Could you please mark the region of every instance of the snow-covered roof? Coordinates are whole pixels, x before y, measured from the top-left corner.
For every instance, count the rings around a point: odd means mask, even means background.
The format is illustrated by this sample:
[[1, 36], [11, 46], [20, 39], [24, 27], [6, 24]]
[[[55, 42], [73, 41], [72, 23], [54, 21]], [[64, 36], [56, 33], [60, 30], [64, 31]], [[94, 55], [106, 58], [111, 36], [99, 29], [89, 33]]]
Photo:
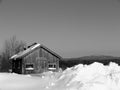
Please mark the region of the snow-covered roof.
[[36, 49], [36, 48], [41, 47], [42, 47], [51, 53], [55, 55], [57, 55], [55, 56], [62, 58], [60, 56], [49, 49], [43, 45], [38, 43], [36, 43], [36, 44], [31, 46], [25, 50], [20, 52], [17, 54], [13, 55], [10, 59], [15, 59], [20, 58], [28, 54]]
[[20, 52], [17, 54], [13, 55], [10, 59], [15, 59], [23, 56], [27, 54], [35, 49], [41, 45], [41, 44], [38, 43], [30, 47], [25, 50]]

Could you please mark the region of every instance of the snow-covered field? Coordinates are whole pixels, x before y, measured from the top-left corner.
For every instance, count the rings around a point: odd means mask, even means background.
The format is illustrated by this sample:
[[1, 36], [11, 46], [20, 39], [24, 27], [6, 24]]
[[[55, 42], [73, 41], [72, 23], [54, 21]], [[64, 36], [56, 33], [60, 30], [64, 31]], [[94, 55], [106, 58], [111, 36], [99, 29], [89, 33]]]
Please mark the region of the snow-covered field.
[[114, 63], [110, 63], [110, 65], [108, 66], [104, 66], [103, 64], [94, 62], [96, 63], [94, 63], [90, 65], [84, 65], [80, 64], [75, 66], [71, 68], [69, 68], [63, 71], [55, 73], [51, 72], [47, 72], [42, 74], [32, 75], [20, 75], [12, 73], [0, 73], [0, 90], [120, 90], [120, 66]]

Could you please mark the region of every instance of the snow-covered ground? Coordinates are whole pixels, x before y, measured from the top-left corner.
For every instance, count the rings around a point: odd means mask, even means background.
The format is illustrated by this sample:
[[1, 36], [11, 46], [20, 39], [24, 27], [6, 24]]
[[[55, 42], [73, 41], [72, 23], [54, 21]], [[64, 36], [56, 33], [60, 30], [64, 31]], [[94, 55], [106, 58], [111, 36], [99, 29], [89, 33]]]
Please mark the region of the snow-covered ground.
[[94, 63], [90, 65], [84, 65], [80, 64], [70, 68], [67, 68], [66, 70], [59, 72], [55, 73], [51, 72], [47, 72], [42, 74], [30, 75], [20, 75], [12, 73], [0, 73], [0, 90], [120, 90], [120, 66], [114, 63], [110, 63], [110, 65], [108, 66], [104, 66], [103, 64], [94, 62], [96, 63]]

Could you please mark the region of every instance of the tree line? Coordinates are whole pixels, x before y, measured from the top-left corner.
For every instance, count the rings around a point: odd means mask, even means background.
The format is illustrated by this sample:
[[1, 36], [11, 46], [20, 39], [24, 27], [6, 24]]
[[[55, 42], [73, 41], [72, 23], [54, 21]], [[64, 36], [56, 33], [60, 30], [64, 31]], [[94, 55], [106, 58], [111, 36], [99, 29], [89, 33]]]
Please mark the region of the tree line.
[[23, 51], [26, 46], [27, 45], [25, 41], [19, 40], [17, 40], [16, 36], [14, 36], [6, 40], [5, 41], [3, 45], [3, 48], [0, 53], [0, 72], [9, 72], [9, 68], [10, 70], [12, 68], [11, 63], [11, 61], [9, 59], [10, 57], [16, 54], [21, 51]]

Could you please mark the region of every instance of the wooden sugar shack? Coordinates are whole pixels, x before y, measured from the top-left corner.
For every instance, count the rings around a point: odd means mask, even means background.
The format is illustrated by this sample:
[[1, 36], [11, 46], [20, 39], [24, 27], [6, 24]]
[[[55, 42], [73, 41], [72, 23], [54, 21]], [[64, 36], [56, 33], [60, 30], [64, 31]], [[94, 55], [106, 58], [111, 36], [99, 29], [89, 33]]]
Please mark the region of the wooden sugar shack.
[[14, 55], [9, 59], [12, 60], [12, 72], [20, 74], [31, 74], [40, 73], [48, 71], [58, 71], [59, 69], [59, 61], [63, 58], [51, 50], [46, 47], [46, 46], [36, 43], [34, 43], [34, 44], [30, 46], [23, 51], [22, 51], [17, 54]]

